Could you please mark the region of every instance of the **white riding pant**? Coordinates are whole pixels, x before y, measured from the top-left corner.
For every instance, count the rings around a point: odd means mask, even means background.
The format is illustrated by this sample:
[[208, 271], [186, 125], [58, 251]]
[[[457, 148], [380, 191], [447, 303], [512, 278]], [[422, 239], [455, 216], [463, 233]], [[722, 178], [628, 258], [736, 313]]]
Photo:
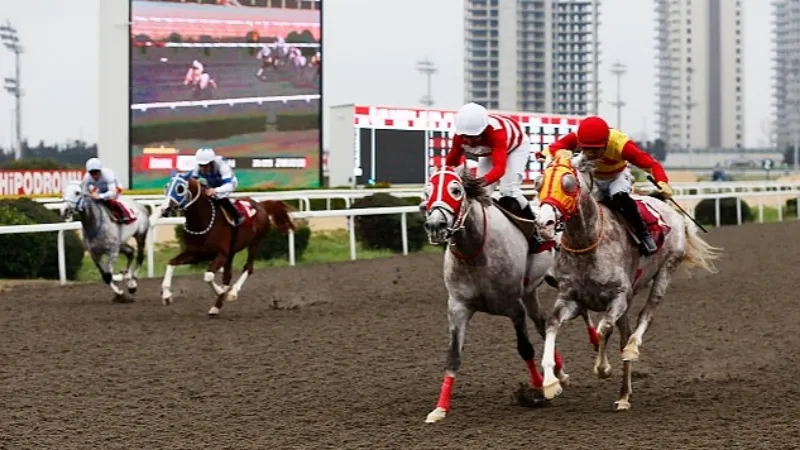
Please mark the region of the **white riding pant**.
[[[525, 208], [529, 202], [522, 194], [521, 185], [524, 179], [530, 155], [530, 141], [526, 135], [520, 146], [508, 154], [505, 174], [499, 179], [499, 189], [501, 196], [506, 196], [515, 198], [519, 203], [521, 208]], [[493, 166], [491, 156], [478, 157], [478, 164], [477, 175], [482, 176], [489, 172]], [[495, 185], [488, 187], [490, 193], [494, 190]]]
[[623, 192], [629, 194], [632, 192], [632, 187], [635, 180], [632, 173], [629, 168], [625, 168], [625, 169], [609, 179], [602, 180], [595, 178], [595, 183], [603, 195], [607, 198], [612, 198], [615, 194]]

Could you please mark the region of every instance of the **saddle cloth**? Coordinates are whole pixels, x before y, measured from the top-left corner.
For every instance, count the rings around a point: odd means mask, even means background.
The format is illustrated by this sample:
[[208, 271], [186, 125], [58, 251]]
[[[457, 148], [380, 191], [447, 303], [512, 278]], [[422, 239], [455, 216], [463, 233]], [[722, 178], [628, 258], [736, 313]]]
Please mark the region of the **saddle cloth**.
[[[236, 210], [242, 215], [243, 219], [242, 225], [245, 226], [251, 224], [258, 211], [251, 205], [250, 200], [244, 199], [238, 199], [233, 201], [233, 204]], [[221, 208], [224, 217], [228, 224], [233, 225], [233, 221], [232, 219], [224, 208]]]

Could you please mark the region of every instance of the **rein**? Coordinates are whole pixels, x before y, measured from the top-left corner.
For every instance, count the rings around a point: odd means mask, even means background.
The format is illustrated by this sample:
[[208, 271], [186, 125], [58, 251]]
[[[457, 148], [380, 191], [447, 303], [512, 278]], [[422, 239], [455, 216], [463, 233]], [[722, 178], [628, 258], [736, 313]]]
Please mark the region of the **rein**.
[[604, 214], [603, 210], [594, 198], [591, 199], [596, 205], [599, 212], [600, 220], [600, 230], [596, 239], [593, 243], [586, 247], [581, 249], [574, 249], [566, 245], [565, 240], [566, 234], [562, 234], [560, 241], [561, 248], [566, 251], [571, 253], [580, 254], [588, 252], [596, 249], [602, 240], [604, 236]]
[[[488, 214], [485, 206], [481, 204], [483, 220], [483, 229], [480, 243], [477, 249], [471, 255], [464, 255], [457, 251], [454, 244], [450, 242], [449, 249], [453, 256], [462, 261], [469, 261], [482, 254], [485, 244], [488, 232]], [[457, 229], [463, 229], [464, 218], [460, 222], [461, 226]], [[469, 210], [467, 210], [467, 213], [463, 214], [465, 218]]]
[[[216, 210], [215, 206], [213, 202], [210, 198], [207, 198], [211, 209], [211, 218], [209, 224], [202, 230], [197, 231], [191, 230], [187, 227], [187, 221], [184, 222], [183, 227], [184, 231], [189, 234], [194, 235], [203, 235], [209, 232], [212, 228], [215, 223], [216, 215]], [[192, 195], [190, 190], [188, 191], [191, 197], [190, 201], [187, 204], [184, 208], [184, 210], [188, 210], [201, 196], [201, 186], [198, 182], [197, 185], [198, 187], [196, 195]]]
[[[605, 227], [605, 215], [602, 208], [594, 198], [591, 193], [594, 188], [594, 177], [592, 173], [588, 174], [590, 184], [588, 192], [580, 195], [589, 195], [592, 201], [597, 208], [599, 214], [600, 226], [600, 230], [597, 237], [593, 243], [586, 247], [579, 249], [572, 248], [566, 245], [566, 234], [562, 234], [560, 241], [560, 247], [567, 252], [577, 254], [581, 254], [589, 252], [597, 248], [604, 237]], [[576, 169], [575, 174], [580, 183], [579, 172]], [[561, 166], [572, 168], [571, 166]], [[565, 219], [562, 224], [567, 221]]]

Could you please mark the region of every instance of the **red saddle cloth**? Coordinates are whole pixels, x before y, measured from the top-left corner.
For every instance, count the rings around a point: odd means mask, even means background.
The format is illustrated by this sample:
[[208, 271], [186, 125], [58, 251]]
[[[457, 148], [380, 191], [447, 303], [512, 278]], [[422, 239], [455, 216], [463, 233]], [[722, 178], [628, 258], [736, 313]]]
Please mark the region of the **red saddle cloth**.
[[659, 251], [663, 245], [667, 234], [671, 231], [671, 227], [667, 225], [660, 213], [644, 201], [637, 199], [635, 201], [637, 205], [639, 212]]
[[257, 213], [257, 211], [248, 200], [235, 200], [233, 203], [237, 211], [241, 214], [244, 219], [242, 225], [249, 225], [254, 219]]

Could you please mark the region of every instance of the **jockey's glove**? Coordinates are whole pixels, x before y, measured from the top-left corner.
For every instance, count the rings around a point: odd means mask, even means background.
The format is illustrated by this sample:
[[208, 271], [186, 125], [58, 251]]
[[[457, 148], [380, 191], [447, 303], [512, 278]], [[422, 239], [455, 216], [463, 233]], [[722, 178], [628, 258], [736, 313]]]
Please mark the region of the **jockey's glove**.
[[659, 194], [665, 198], [665, 199], [668, 198], [672, 197], [673, 193], [672, 189], [667, 183], [663, 181], [659, 181], [657, 184], [659, 188]]

